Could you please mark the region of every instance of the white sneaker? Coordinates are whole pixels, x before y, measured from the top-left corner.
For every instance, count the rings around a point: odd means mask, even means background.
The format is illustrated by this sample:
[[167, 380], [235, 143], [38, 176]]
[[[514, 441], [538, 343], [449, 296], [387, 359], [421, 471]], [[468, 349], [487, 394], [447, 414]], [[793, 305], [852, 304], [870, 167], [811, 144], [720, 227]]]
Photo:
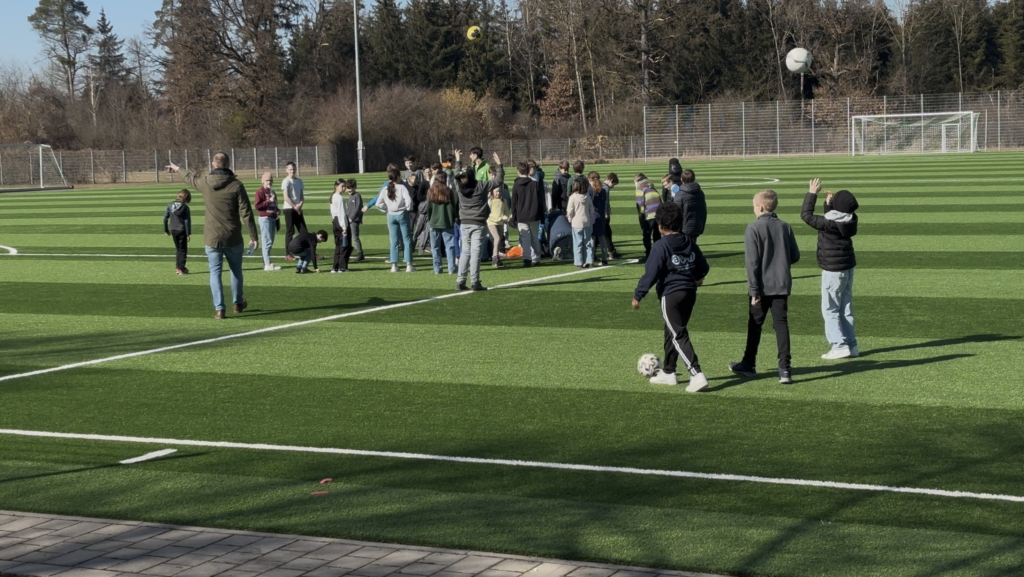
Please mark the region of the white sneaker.
[[686, 389], [687, 392], [695, 393], [706, 389], [709, 385], [705, 375], [701, 372], [694, 376], [692, 376]]
[[417, 269], [411, 264], [407, 264], [406, 268], [406, 272], [409, 273], [416, 272]]
[[821, 357], [823, 359], [834, 360], [852, 357], [852, 350], [846, 346], [841, 346], [839, 347], [835, 347]]
[[850, 347], [851, 357], [854, 358], [859, 357], [859, 350], [858, 346], [852, 346], [854, 347]]
[[267, 271], [274, 271], [281, 270], [281, 267], [276, 265], [268, 264], [269, 265], [265, 265], [264, 270]]
[[332, 274], [336, 274], [340, 272], [339, 270], [335, 269], [331, 269], [330, 272]]
[[398, 272], [398, 265], [397, 263], [393, 263], [391, 268], [391, 272], [393, 273]]
[[556, 246], [553, 252], [553, 260], [560, 261], [562, 260], [562, 248], [557, 246]]
[[650, 383], [654, 384], [673, 385], [677, 385], [678, 383], [677, 377], [675, 373], [669, 373], [659, 370], [654, 376], [650, 378]]

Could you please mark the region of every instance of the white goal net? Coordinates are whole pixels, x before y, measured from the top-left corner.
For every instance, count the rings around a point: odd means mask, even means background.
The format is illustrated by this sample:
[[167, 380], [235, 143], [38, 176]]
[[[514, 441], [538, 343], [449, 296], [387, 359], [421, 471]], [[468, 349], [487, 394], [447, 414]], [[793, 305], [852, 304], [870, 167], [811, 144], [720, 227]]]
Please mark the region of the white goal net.
[[854, 155], [912, 153], [948, 153], [977, 151], [979, 113], [968, 111], [961, 112], [856, 116], [851, 118], [851, 150]]
[[0, 192], [6, 192], [70, 188], [68, 185], [57, 157], [49, 145], [39, 144], [2, 144], [0, 148]]

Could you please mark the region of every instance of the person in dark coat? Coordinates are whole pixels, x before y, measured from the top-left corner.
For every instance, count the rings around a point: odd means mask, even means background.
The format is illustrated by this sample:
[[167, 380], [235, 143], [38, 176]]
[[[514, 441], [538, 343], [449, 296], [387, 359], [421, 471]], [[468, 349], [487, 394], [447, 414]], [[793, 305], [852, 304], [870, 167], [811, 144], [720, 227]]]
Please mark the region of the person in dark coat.
[[669, 171], [666, 176], [662, 191], [662, 202], [670, 202], [674, 197], [673, 186], [677, 187], [682, 185], [682, 179], [683, 169], [678, 158], [671, 158], [669, 161]]
[[673, 199], [683, 210], [683, 231], [692, 241], [696, 242], [697, 238], [704, 232], [708, 214], [705, 196], [699, 184], [695, 180], [695, 174], [690, 168], [682, 171], [681, 182], [678, 186], [678, 190]]
[[527, 162], [519, 162], [517, 168], [518, 175], [513, 183], [512, 192], [512, 220], [517, 223], [519, 234], [524, 268], [540, 264], [541, 252], [539, 236], [541, 223], [544, 217], [546, 203], [542, 185], [529, 176], [530, 169]]
[[832, 349], [823, 355], [824, 359], [839, 359], [859, 356], [858, 345], [854, 330], [852, 304], [852, 288], [856, 261], [852, 238], [857, 232], [858, 218], [855, 212], [860, 206], [853, 194], [847, 190], [841, 190], [835, 193], [828, 191], [823, 216], [814, 214], [816, 202], [821, 189], [820, 179], [812, 179], [803, 203], [801, 215], [803, 221], [818, 231], [816, 257], [819, 266], [822, 270], [822, 313], [824, 318], [826, 336]]

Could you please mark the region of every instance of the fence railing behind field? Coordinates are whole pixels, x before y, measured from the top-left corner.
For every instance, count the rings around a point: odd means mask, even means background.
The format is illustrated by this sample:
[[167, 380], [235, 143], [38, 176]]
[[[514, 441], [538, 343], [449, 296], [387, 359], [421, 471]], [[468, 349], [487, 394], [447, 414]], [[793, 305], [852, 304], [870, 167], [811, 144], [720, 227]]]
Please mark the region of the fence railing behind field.
[[[800, 155], [850, 155], [855, 151], [851, 137], [851, 120], [854, 116], [923, 114], [972, 111], [978, 114], [977, 141], [979, 151], [1018, 149], [1024, 147], [1024, 92], [963, 93], [760, 102], [717, 103], [688, 106], [646, 107], [644, 117], [644, 132], [642, 158], [686, 157], [699, 158]], [[908, 146], [904, 150], [912, 153], [916, 147]]]

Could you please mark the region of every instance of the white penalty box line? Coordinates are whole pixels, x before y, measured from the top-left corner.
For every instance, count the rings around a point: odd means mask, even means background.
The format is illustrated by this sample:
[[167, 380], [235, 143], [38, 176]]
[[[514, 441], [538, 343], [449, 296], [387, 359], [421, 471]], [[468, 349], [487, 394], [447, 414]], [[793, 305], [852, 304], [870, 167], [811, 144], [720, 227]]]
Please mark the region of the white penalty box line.
[[[361, 310], [275, 326], [212, 338], [96, 359], [12, 375], [0, 376], [0, 382], [30, 377], [128, 359], [202, 345], [214, 343], [330, 321], [421, 304], [434, 302], [475, 293], [477, 291], [460, 291], [418, 300], [379, 306]], [[507, 289], [541, 282], [549, 280], [604, 270], [638, 262], [634, 259], [606, 267], [595, 267], [499, 285], [489, 288], [488, 291]]]
[[[66, 433], [10, 429], [0, 429], [0, 434], [25, 437], [48, 438], [212, 448], [357, 456], [511, 467], [518, 467], [675, 478], [782, 485], [818, 488], [920, 495], [947, 498], [957, 498], [1024, 503], [1024, 496], [924, 488], [756, 476], [610, 466], [504, 459], [496, 459], [401, 452], [234, 442], [193, 440], [90, 434]], [[157, 453], [142, 456], [148, 459]]]

